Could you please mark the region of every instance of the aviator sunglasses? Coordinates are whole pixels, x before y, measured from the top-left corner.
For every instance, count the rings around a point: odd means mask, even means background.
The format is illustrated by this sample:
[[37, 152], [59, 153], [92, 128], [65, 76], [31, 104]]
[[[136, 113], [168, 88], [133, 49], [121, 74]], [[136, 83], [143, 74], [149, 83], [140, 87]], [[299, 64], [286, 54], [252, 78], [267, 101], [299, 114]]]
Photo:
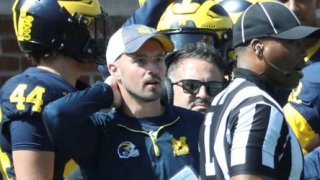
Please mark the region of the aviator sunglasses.
[[184, 79], [186, 80], [181, 80], [177, 82], [171, 84], [176, 85], [177, 85], [183, 88], [183, 91], [186, 93], [192, 94], [194, 95], [198, 93], [202, 85], [204, 85], [209, 96], [213, 97], [215, 96], [222, 91], [225, 87], [225, 82], [221, 82], [213, 81], [203, 82], [196, 80], [188, 79]]

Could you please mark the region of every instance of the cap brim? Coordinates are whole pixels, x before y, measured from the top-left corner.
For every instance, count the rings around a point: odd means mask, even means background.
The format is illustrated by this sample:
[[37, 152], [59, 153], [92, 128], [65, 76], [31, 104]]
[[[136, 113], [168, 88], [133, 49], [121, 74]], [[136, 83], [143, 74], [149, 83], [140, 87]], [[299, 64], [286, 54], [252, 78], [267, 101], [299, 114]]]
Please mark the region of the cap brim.
[[167, 37], [163, 35], [159, 35], [152, 37], [157, 40], [161, 43], [163, 47], [165, 52], [169, 52], [173, 51], [174, 47], [174, 46], [171, 40]]
[[319, 37], [320, 33], [320, 28], [304, 26], [298, 26], [291, 29], [280, 33], [275, 35], [270, 36], [272, 37], [281, 39], [292, 40], [296, 40], [306, 38], [308, 37], [311, 38]]
[[170, 52], [174, 49], [174, 45], [173, 44], [169, 38], [163, 35], [157, 34], [158, 35], [152, 34], [148, 35], [145, 35], [138, 38], [133, 41], [127, 45], [125, 49], [127, 49], [122, 53], [133, 53], [139, 50], [144, 43], [148, 40], [151, 39], [155, 39], [160, 42], [165, 52]]

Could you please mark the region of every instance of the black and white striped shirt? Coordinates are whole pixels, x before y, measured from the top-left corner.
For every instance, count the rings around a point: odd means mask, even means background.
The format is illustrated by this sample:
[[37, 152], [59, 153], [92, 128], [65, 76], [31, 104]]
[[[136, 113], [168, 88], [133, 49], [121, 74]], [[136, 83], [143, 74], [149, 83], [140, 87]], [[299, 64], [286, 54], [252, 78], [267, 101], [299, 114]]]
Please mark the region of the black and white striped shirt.
[[199, 140], [200, 156], [200, 173], [201, 179], [229, 179], [233, 176], [241, 174], [247, 174], [265, 176], [271, 177], [277, 179], [301, 179], [303, 175], [303, 158], [298, 141], [291, 130], [288, 126], [285, 120], [280, 106], [272, 97], [254, 83], [243, 78], [236, 78], [228, 87], [213, 100], [212, 107], [212, 111], [208, 113], [201, 131]]

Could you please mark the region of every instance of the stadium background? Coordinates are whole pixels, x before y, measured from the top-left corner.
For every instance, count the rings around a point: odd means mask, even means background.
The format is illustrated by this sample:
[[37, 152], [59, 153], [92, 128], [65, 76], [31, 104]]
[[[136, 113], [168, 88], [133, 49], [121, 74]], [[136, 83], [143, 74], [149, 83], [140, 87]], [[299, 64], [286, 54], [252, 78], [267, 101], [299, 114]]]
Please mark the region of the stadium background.
[[[11, 8], [14, 0], [0, 0], [0, 88], [6, 80], [12, 76], [17, 74], [21, 72], [31, 65], [25, 58], [19, 49], [14, 33], [12, 21], [12, 17]], [[139, 5], [137, 0], [99, 0], [103, 6], [104, 10], [108, 13], [107, 24], [107, 37], [109, 38], [112, 34], [126, 19], [129, 16], [137, 9]], [[82, 74], [81, 79], [88, 83], [93, 84], [97, 80], [101, 80], [100, 74], [96, 71], [97, 67], [93, 65], [86, 68], [86, 72]]]

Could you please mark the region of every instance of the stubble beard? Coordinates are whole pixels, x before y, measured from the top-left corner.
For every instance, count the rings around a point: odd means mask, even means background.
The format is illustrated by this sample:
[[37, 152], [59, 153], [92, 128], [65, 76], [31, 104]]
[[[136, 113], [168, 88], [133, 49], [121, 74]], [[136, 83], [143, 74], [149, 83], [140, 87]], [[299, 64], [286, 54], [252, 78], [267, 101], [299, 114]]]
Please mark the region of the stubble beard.
[[129, 94], [135, 99], [141, 102], [152, 102], [159, 99], [160, 98], [162, 94], [161, 90], [157, 89], [156, 90], [147, 92], [148, 93], [139, 92], [136, 90], [130, 89], [132, 88], [127, 88], [127, 90], [128, 94]]

